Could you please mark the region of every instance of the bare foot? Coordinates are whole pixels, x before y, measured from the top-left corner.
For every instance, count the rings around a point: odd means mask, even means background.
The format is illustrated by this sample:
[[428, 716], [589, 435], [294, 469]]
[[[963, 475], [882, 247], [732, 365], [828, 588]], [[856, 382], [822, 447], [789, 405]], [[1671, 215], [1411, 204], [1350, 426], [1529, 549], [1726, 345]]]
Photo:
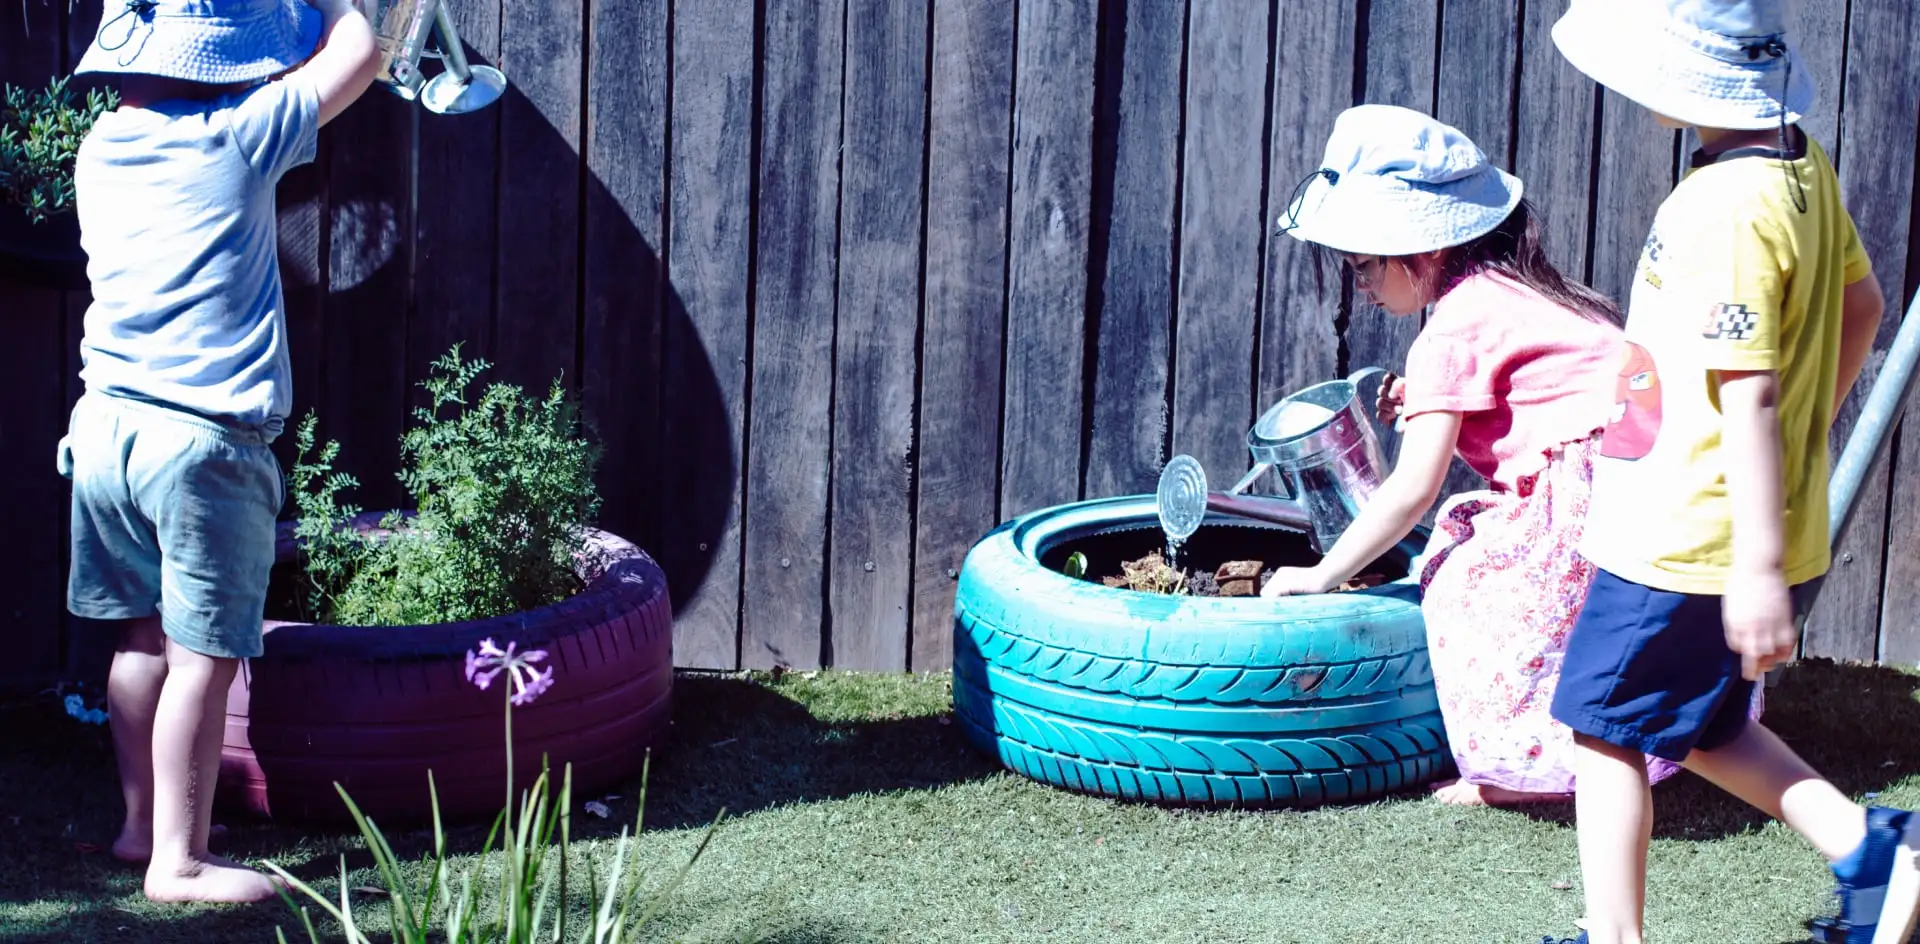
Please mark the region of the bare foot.
[[1495, 786], [1481, 785], [1457, 779], [1438, 785], [1433, 791], [1435, 799], [1448, 805], [1465, 806], [1513, 806], [1537, 803], [1549, 803], [1568, 802], [1573, 798], [1570, 794], [1523, 793]]
[[[132, 864], [145, 864], [151, 856], [152, 841], [150, 833], [136, 833], [123, 827], [123, 831], [111, 846], [112, 856], [120, 861]], [[209, 828], [209, 847], [217, 847], [223, 844], [227, 834], [226, 827], [216, 824]]]
[[250, 903], [276, 898], [281, 885], [278, 879], [220, 857], [210, 856], [203, 860], [189, 860], [176, 868], [160, 868], [150, 864], [146, 876], [144, 890], [147, 898], [156, 902]]

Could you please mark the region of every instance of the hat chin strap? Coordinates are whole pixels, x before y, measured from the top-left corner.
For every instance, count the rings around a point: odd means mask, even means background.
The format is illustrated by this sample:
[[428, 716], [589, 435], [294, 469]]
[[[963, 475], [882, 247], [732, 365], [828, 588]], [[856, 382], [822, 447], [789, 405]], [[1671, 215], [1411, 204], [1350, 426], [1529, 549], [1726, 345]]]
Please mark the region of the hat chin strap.
[[1783, 59], [1785, 63], [1783, 88], [1779, 100], [1780, 109], [1778, 130], [1783, 172], [1789, 180], [1791, 197], [1798, 212], [1805, 215], [1809, 208], [1804, 189], [1796, 170], [1786, 156], [1792, 153], [1788, 136], [1787, 103], [1792, 87], [1791, 83], [1793, 60], [1787, 56], [1787, 47], [1777, 38], [1771, 38], [1763, 42], [1748, 45], [1744, 48], [1749, 60], [1757, 60], [1762, 54], [1775, 59]]
[[1300, 226], [1299, 214], [1306, 194], [1315, 179], [1325, 176], [1330, 186], [1337, 184], [1341, 174], [1329, 168], [1322, 167], [1305, 176], [1295, 187], [1289, 201], [1286, 215], [1278, 224], [1275, 231], [1276, 235], [1287, 233]]
[[[149, 27], [148, 35], [151, 35], [151, 23], [157, 4], [156, 0], [125, 0], [124, 8], [118, 14], [102, 23], [96, 34], [96, 41], [104, 51], [117, 51], [125, 47], [132, 41], [134, 33], [143, 22]], [[128, 25], [125, 37], [116, 45], [106, 45], [103, 39], [108, 28], [131, 15], [135, 20]], [[123, 67], [129, 66], [138, 56], [140, 51], [144, 46], [144, 37], [142, 43], [130, 56], [119, 60], [119, 65]]]

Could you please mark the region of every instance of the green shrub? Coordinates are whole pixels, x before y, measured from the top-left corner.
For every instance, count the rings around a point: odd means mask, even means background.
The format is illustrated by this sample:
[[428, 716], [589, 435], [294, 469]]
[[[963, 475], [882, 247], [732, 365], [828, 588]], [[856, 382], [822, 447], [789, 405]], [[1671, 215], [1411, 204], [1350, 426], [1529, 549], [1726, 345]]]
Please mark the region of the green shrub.
[[340, 449], [330, 441], [313, 456], [317, 421], [310, 413], [297, 430], [293, 483], [299, 518], [295, 530], [303, 550], [302, 619], [348, 625], [414, 625], [495, 617], [555, 603], [580, 590], [575, 561], [600, 502], [592, 479], [600, 451], [581, 436], [578, 412], [557, 380], [545, 398], [535, 399], [509, 384], [492, 384], [472, 403], [466, 391], [489, 364], [461, 360], [459, 345], [433, 365], [436, 373], [422, 384], [431, 394], [431, 406], [414, 411], [418, 424], [403, 435], [401, 481], [413, 498], [418, 513], [388, 512], [376, 533], [363, 534], [348, 526], [360, 509], [339, 503], [340, 494], [359, 483], [332, 468]]
[[118, 106], [118, 96], [110, 90], [93, 89], [78, 105], [63, 76], [42, 90], [31, 91], [6, 84], [0, 107], [0, 200], [22, 208], [30, 220], [38, 224], [53, 215], [72, 212], [74, 201], [73, 165], [80, 145], [100, 114]]

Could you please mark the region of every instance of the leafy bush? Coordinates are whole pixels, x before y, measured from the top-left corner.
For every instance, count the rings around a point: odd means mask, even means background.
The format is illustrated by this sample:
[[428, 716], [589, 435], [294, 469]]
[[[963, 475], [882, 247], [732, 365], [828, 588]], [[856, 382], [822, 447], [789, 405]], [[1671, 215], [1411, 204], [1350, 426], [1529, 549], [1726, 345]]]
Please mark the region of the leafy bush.
[[304, 554], [301, 618], [346, 625], [409, 625], [489, 618], [556, 603], [579, 590], [575, 561], [600, 502], [592, 479], [599, 449], [581, 437], [578, 412], [556, 380], [545, 399], [533, 399], [511, 384], [492, 384], [471, 404], [466, 391], [489, 364], [463, 361], [457, 344], [422, 384], [431, 394], [431, 406], [414, 411], [418, 424], [403, 435], [401, 480], [415, 501], [417, 513], [388, 512], [374, 533], [360, 533], [350, 525], [361, 510], [338, 500], [357, 480], [332, 468], [340, 447], [330, 441], [313, 456], [317, 421], [310, 413], [297, 430], [293, 483], [299, 517], [295, 530]]
[[75, 194], [73, 181], [74, 163], [80, 145], [100, 114], [118, 106], [118, 96], [110, 90], [93, 89], [78, 106], [64, 76], [42, 90], [31, 91], [6, 84], [0, 108], [0, 200], [22, 208], [32, 222], [38, 223], [53, 215], [72, 211]]

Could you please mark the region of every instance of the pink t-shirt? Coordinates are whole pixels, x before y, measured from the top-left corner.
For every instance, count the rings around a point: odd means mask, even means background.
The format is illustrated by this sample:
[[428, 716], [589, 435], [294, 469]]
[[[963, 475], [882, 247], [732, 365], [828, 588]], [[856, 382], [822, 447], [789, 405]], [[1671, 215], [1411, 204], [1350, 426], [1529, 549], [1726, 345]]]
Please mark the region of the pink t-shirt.
[[1482, 272], [1464, 280], [1434, 304], [1427, 323], [1408, 352], [1404, 413], [1457, 412], [1464, 414], [1456, 448], [1462, 460], [1501, 490], [1513, 491], [1520, 479], [1544, 468], [1548, 449], [1585, 438], [1604, 426], [1611, 406], [1625, 338], [1621, 329], [1557, 305], [1532, 290], [1502, 276]]

